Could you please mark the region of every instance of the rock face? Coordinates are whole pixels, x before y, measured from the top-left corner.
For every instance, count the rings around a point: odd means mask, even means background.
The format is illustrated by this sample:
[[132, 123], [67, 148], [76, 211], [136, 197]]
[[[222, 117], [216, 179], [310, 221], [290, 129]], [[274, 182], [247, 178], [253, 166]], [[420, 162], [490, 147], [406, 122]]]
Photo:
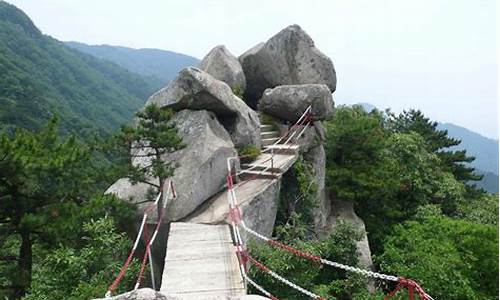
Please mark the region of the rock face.
[[[257, 179], [248, 182], [241, 186], [236, 185], [235, 193], [240, 205], [245, 223], [254, 230], [267, 236], [271, 235], [273, 230], [278, 206], [280, 186], [280, 180], [274, 179]], [[185, 222], [189, 222], [205, 224], [215, 224], [230, 223], [227, 199], [226, 190], [207, 201], [195, 212], [181, 221]]]
[[259, 103], [259, 108], [262, 112], [280, 119], [292, 122], [297, 121], [307, 108], [309, 106], [311, 106], [311, 113], [314, 120], [324, 120], [332, 117], [334, 110], [333, 108], [334, 104], [331, 92], [325, 84], [305, 84], [303, 85], [286, 85], [278, 86], [272, 89], [266, 89]]
[[324, 148], [322, 144], [320, 144], [313, 148], [308, 151], [304, 156], [305, 161], [312, 167], [313, 176], [316, 186], [316, 199], [317, 207], [313, 211], [315, 229], [318, 234], [321, 232], [326, 224], [328, 216], [330, 215], [331, 210], [330, 203], [330, 199], [326, 196], [325, 181], [326, 170], [325, 166], [326, 162], [326, 156]]
[[197, 68], [190, 67], [181, 70], [177, 78], [166, 87], [155, 93], [148, 99], [147, 104], [156, 104], [161, 107], [169, 107], [177, 111], [185, 109], [196, 110], [207, 110], [214, 113], [229, 133], [234, 144], [238, 147], [242, 147], [248, 145], [254, 145], [260, 148], [260, 122], [257, 113], [247, 106], [244, 101], [233, 94], [231, 88], [225, 83], [216, 79], [211, 75]]
[[[334, 231], [336, 226], [337, 226], [342, 222], [346, 222], [352, 224], [356, 230], [362, 233], [362, 238], [357, 243], [357, 247], [359, 263], [362, 268], [369, 270], [374, 270], [374, 266], [371, 257], [371, 253], [368, 240], [364, 222], [356, 214], [352, 202], [339, 200], [334, 200], [332, 203], [332, 213], [329, 218], [327, 232]], [[367, 287], [370, 292], [374, 292], [375, 288], [374, 282], [368, 279], [367, 283]]]
[[[166, 212], [166, 221], [172, 221], [177, 220], [189, 214], [204, 201], [218, 192], [225, 182], [225, 176], [227, 172], [226, 159], [238, 155], [229, 136], [213, 113], [202, 110], [198, 111], [182, 110], [170, 121], [175, 123], [186, 147], [168, 155], [163, 159], [167, 162], [172, 162], [178, 165], [172, 178], [176, 188], [179, 192], [176, 200], [169, 203]], [[120, 198], [134, 203], [143, 202], [146, 198], [148, 188], [147, 184], [140, 184], [132, 185], [128, 179], [121, 178], [105, 192], [115, 194]], [[139, 205], [139, 211], [143, 210], [149, 203]]]
[[227, 132], [220, 124], [214, 114], [206, 111], [198, 111], [184, 110], [177, 113], [172, 120], [177, 126], [180, 134], [186, 147], [169, 155], [165, 160], [176, 163], [180, 166], [175, 169], [172, 179], [178, 191], [182, 191], [176, 200], [171, 202], [167, 209], [167, 220], [177, 220], [189, 214], [207, 199], [218, 192], [225, 183], [225, 175], [227, 174], [226, 159], [238, 155]]
[[237, 58], [232, 54], [229, 51], [225, 46], [219, 45], [214, 48], [204, 57], [199, 66], [200, 69], [210, 74], [217, 79], [224, 82], [230, 86], [233, 91], [239, 89], [243, 92], [246, 86], [246, 79], [242, 68]]
[[316, 48], [313, 41], [306, 32], [301, 29], [298, 25], [292, 25], [279, 32], [265, 43], [259, 44], [241, 55], [239, 59], [244, 70], [247, 82], [247, 86], [245, 96], [250, 106], [255, 107], [263, 92], [266, 88], [272, 88], [279, 85], [308, 84], [308, 83], [321, 84], [326, 84], [332, 93], [336, 88], [336, 74], [332, 61], [325, 55]]

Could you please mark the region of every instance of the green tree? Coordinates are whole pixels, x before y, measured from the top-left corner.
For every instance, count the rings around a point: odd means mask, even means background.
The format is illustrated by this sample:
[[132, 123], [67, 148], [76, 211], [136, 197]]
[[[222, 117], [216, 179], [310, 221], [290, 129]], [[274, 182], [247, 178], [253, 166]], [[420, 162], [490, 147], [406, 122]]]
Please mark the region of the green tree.
[[171, 162], [165, 161], [165, 155], [183, 148], [182, 139], [178, 136], [176, 126], [171, 120], [174, 114], [172, 110], [160, 108], [154, 104], [147, 106], [136, 114], [136, 124], [132, 126], [123, 126], [121, 132], [117, 137], [121, 152], [123, 158], [129, 162], [127, 165], [126, 176], [134, 183], [140, 182], [145, 183], [158, 190], [162, 184], [167, 178], [172, 176], [174, 167]]
[[[353, 294], [363, 291], [365, 282], [358, 276], [336, 269], [320, 265], [282, 250], [273, 248], [266, 244], [250, 243], [251, 253], [254, 257], [272, 270], [302, 287], [329, 299], [350, 299]], [[346, 223], [340, 224], [330, 236], [323, 240], [309, 239], [305, 234], [307, 230], [301, 222], [295, 215], [287, 225], [278, 229], [282, 240], [301, 250], [349, 265], [356, 266], [358, 262], [356, 241], [360, 239], [360, 235], [353, 227]], [[288, 286], [281, 283], [255, 267], [250, 267], [250, 273], [251, 277], [269, 291], [281, 299], [304, 299], [304, 295]]]
[[[123, 258], [127, 256], [132, 243], [125, 235], [117, 230], [113, 218], [107, 217], [102, 217], [96, 220], [91, 219], [84, 222], [78, 233], [81, 240], [79, 247], [61, 245], [49, 251], [41, 250], [39, 255], [45, 253], [44, 258], [34, 267], [33, 282], [29, 294], [23, 298], [27, 300], [80, 299], [91, 299], [103, 296], [109, 285], [119, 272]], [[124, 283], [119, 286], [118, 292], [124, 292], [131, 289], [136, 279], [134, 275], [138, 273], [140, 262], [134, 259], [124, 279]]]
[[24, 130], [18, 130], [12, 135], [5, 133], [0, 134], [0, 243], [15, 241], [13, 247], [17, 248], [17, 253], [12, 256], [1, 257], [2, 263], [15, 264], [7, 284], [1, 288], [12, 289], [14, 297], [19, 297], [25, 294], [29, 288], [32, 277], [33, 255], [33, 246], [36, 240], [49, 240], [49, 234], [46, 230], [57, 215], [60, 208], [70, 202], [81, 202], [89, 192], [92, 185], [91, 172], [91, 150], [86, 146], [79, 143], [72, 137], [62, 140], [57, 136], [57, 121], [53, 118], [41, 132], [35, 133]]
[[456, 179], [463, 182], [472, 181], [479, 181], [483, 177], [474, 173], [474, 168], [466, 164], [473, 161], [475, 158], [466, 154], [466, 150], [453, 151], [448, 148], [459, 145], [462, 142], [458, 139], [450, 138], [447, 131], [437, 129], [438, 123], [426, 118], [420, 110], [412, 109], [408, 111], [404, 111], [398, 115], [389, 112], [387, 123], [389, 129], [395, 132], [404, 133], [415, 132], [421, 135], [424, 139], [428, 151], [437, 154], [441, 161], [443, 170], [450, 172], [454, 175]]
[[462, 220], [457, 220], [444, 216], [439, 212], [427, 210], [417, 216], [415, 220], [408, 221], [401, 225], [396, 226], [395, 230], [384, 244], [384, 253], [376, 258], [382, 271], [389, 273], [395, 273], [404, 277], [417, 279], [429, 294], [436, 299], [498, 299], [498, 226], [478, 224]]

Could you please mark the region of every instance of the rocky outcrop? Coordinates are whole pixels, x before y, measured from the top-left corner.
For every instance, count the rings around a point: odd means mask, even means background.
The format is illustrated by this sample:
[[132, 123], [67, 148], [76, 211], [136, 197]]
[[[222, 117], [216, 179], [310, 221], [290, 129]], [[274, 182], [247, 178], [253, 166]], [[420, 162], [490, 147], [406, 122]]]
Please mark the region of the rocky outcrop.
[[[144, 288], [118, 295], [110, 298], [106, 298], [96, 299], [94, 300], [183, 300], [179, 297], [171, 296], [167, 296], [159, 292], [149, 288]], [[264, 297], [256, 295], [247, 295], [240, 297], [229, 297], [221, 299], [222, 298], [216, 298], [219, 300], [264, 300], [269, 298]]]
[[230, 87], [225, 83], [216, 79], [211, 75], [199, 69], [192, 67], [182, 69], [176, 79], [171, 82], [168, 86], [155, 93], [148, 99], [147, 104], [156, 104], [161, 107], [169, 107], [177, 111], [185, 109], [196, 110], [207, 110], [214, 113], [229, 133], [234, 144], [238, 147], [253, 145], [260, 147], [260, 122], [257, 113], [247, 106], [244, 101], [234, 95]]
[[[353, 203], [349, 201], [335, 200], [332, 203], [332, 212], [328, 220], [326, 234], [335, 230], [335, 227], [344, 222], [351, 224], [362, 236], [356, 245], [358, 254], [359, 264], [362, 268], [369, 270], [374, 270], [374, 266], [372, 261], [370, 248], [367, 236], [365, 225], [362, 219], [357, 216], [354, 210]], [[375, 290], [374, 282], [369, 280], [367, 282], [367, 287], [371, 293]]]
[[311, 166], [313, 178], [316, 188], [316, 202], [317, 206], [313, 209], [314, 224], [317, 233], [320, 234], [326, 224], [327, 219], [331, 212], [330, 201], [326, 194], [325, 184], [326, 168], [325, 166], [326, 162], [326, 156], [324, 148], [322, 144], [320, 144], [310, 149], [304, 156], [304, 161], [310, 166]]
[[224, 82], [230, 86], [233, 91], [237, 90], [244, 91], [246, 86], [246, 79], [242, 68], [237, 58], [232, 54], [229, 51], [225, 46], [219, 45], [212, 49], [202, 60], [199, 66], [200, 69], [208, 73], [217, 79]]
[[313, 41], [308, 34], [297, 25], [292, 25], [279, 32], [265, 43], [261, 43], [242, 54], [239, 58], [245, 74], [247, 82], [245, 97], [250, 106], [255, 108], [263, 92], [267, 88], [272, 88], [279, 85], [310, 84], [326, 84], [332, 93], [336, 88], [336, 74], [332, 61], [325, 55], [316, 48]]
[[227, 158], [238, 155], [227, 132], [220, 124], [214, 114], [206, 111], [198, 111], [184, 110], [177, 113], [172, 120], [176, 125], [186, 147], [165, 157], [165, 161], [174, 163], [178, 165], [172, 178], [177, 190], [182, 192], [178, 194], [178, 198], [167, 207], [167, 220], [177, 220], [189, 214], [207, 199], [218, 192], [225, 183], [225, 176], [227, 172]]
[[[213, 113], [201, 110], [200, 111], [182, 110], [175, 115], [171, 122], [175, 123], [183, 140], [184, 148], [164, 157], [165, 162], [177, 165], [172, 178], [177, 190], [182, 192], [178, 193], [178, 197], [175, 201], [171, 201], [166, 211], [166, 221], [172, 221], [177, 220], [189, 214], [204, 201], [218, 192], [225, 182], [226, 168], [226, 159], [237, 154], [229, 135], [219, 122]], [[120, 198], [135, 203], [145, 201], [148, 191], [148, 185], [139, 183], [133, 186], [128, 179], [120, 179], [108, 189], [106, 193], [115, 194]], [[144, 203], [139, 206], [140, 212], [150, 203]]]
[[[245, 223], [251, 228], [265, 235], [270, 236], [273, 230], [278, 206], [280, 186], [280, 180], [276, 179], [255, 179], [236, 186], [235, 191], [242, 213]], [[227, 199], [226, 190], [207, 201], [192, 214], [181, 221], [188, 222], [206, 224], [215, 224], [230, 223]]]
[[259, 108], [262, 112], [286, 121], [295, 122], [300, 118], [309, 105], [311, 107], [311, 115], [314, 120], [324, 120], [332, 117], [334, 110], [333, 108], [334, 104], [331, 92], [325, 84], [304, 84], [302, 85], [283, 85], [270, 89], [265, 90], [259, 103]]
[[149, 288], [143, 288], [115, 296], [108, 298], [94, 299], [97, 300], [149, 300], [175, 300], [172, 298], [168, 297], [164, 295], [159, 292]]

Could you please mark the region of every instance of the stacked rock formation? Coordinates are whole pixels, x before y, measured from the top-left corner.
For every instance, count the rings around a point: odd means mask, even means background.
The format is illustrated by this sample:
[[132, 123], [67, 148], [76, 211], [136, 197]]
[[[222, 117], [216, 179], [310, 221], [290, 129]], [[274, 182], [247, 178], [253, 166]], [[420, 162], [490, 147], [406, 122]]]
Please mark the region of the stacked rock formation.
[[[219, 200], [227, 172], [226, 159], [237, 155], [237, 149], [252, 146], [261, 147], [260, 123], [258, 111], [274, 118], [284, 127], [297, 121], [307, 107], [311, 106], [313, 125], [306, 130], [298, 142], [303, 159], [312, 169], [318, 206], [314, 208], [314, 221], [318, 236], [324, 236], [326, 231], [335, 229], [331, 216], [331, 204], [325, 188], [325, 151], [323, 145], [326, 130], [321, 122], [332, 117], [334, 104], [332, 94], [336, 87], [336, 74], [332, 61], [315, 47], [311, 38], [296, 24], [282, 30], [266, 42], [257, 45], [237, 58], [223, 46], [217, 46], [208, 53], [199, 66], [183, 69], [169, 85], [152, 95], [147, 102], [156, 104], [160, 107], [173, 109], [176, 113], [172, 121], [177, 127], [186, 147], [164, 157], [165, 162], [174, 162], [177, 166], [172, 179], [177, 186], [178, 198], [167, 206], [165, 224], [161, 232], [162, 240], [153, 250], [154, 262], [163, 262], [168, 223], [173, 221], [194, 222], [217, 225], [226, 221], [227, 204], [215, 205]], [[281, 190], [295, 188], [282, 183], [278, 179], [257, 187], [243, 202], [245, 222], [264, 234], [272, 233]], [[147, 185], [138, 184], [132, 185], [128, 179], [122, 178], [109, 188], [107, 192], [115, 194], [123, 200], [138, 204], [139, 216], [149, 203], [142, 203], [148, 194]], [[243, 92], [245, 101], [237, 96], [235, 92]], [[161, 271], [161, 263], [155, 269]], [[140, 165], [140, 160], [131, 162]], [[252, 189], [252, 183], [245, 188]]]

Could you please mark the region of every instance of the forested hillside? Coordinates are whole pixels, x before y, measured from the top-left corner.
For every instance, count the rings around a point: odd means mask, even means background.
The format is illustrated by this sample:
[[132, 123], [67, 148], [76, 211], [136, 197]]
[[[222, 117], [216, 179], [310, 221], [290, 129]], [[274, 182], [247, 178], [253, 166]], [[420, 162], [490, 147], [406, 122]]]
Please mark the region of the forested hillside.
[[2, 1], [0, 5], [0, 108], [0, 123], [3, 128], [23, 127], [29, 129], [38, 129], [55, 115], [60, 119], [61, 127], [64, 132], [71, 132], [81, 137], [89, 136], [91, 132], [109, 133], [130, 120], [134, 112], [143, 105], [146, 99], [154, 90], [154, 86], [139, 76], [112, 63], [103, 61], [69, 48], [62, 43], [40, 32], [27, 15], [14, 6]]
[[155, 49], [135, 49], [121, 46], [99, 45], [89, 45], [77, 42], [64, 42], [68, 46], [101, 59], [107, 60], [113, 62], [126, 69], [132, 72], [139, 74], [144, 77], [149, 81], [158, 89], [164, 86], [175, 77], [180, 69], [190, 66], [198, 66], [199, 60], [190, 56], [170, 51]]

